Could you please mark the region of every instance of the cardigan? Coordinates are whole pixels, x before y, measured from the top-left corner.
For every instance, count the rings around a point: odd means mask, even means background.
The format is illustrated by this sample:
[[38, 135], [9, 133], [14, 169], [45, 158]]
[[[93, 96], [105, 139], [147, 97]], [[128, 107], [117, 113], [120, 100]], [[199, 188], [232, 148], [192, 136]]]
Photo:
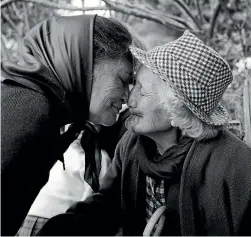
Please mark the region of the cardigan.
[[[251, 149], [227, 130], [223, 130], [216, 138], [204, 141], [194, 141], [185, 160], [181, 176], [179, 200], [180, 227], [182, 235], [251, 235], [251, 230], [250, 226], [251, 210]], [[123, 235], [142, 235], [145, 225], [144, 218], [145, 204], [145, 199], [144, 195], [145, 189], [145, 176], [140, 169], [137, 157], [142, 155], [142, 148], [135, 145], [138, 135], [129, 131], [125, 133], [117, 147], [113, 161], [101, 184], [100, 190], [84, 201], [75, 203], [66, 213], [54, 217], [49, 220], [41, 230], [38, 235], [112, 235], [116, 233], [118, 227], [122, 227], [122, 231]]]

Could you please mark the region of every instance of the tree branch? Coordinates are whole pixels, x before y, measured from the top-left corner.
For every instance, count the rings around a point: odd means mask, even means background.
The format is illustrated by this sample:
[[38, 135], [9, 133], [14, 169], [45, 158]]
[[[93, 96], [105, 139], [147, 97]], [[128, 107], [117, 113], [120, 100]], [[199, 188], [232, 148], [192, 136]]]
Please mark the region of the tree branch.
[[198, 12], [200, 25], [202, 26], [203, 22], [203, 19], [200, 6], [199, 0], [196, 0], [196, 7]]
[[192, 28], [183, 18], [170, 14], [166, 13], [162, 11], [159, 11], [155, 9], [153, 9], [151, 5], [146, 3], [142, 6], [138, 5], [125, 3], [124, 5], [129, 7], [133, 9], [137, 8], [136, 9], [144, 11], [146, 13], [152, 14], [158, 16], [169, 18], [182, 24], [183, 26], [183, 27], [192, 29]]
[[28, 31], [30, 30], [30, 26], [28, 17], [28, 13], [27, 6], [25, 2], [22, 2], [22, 5], [24, 13], [24, 20], [27, 32]]
[[195, 17], [194, 17], [190, 11], [190, 9], [188, 5], [186, 5], [186, 3], [181, 0], [174, 0], [174, 4], [175, 2], [176, 4], [179, 8], [180, 9], [188, 15], [197, 28], [197, 29], [201, 30], [201, 27], [199, 23]]
[[[131, 15], [153, 21], [170, 27], [175, 29], [176, 30], [182, 31], [187, 28], [193, 30], [182, 18], [177, 18], [177, 16], [169, 15], [165, 14], [164, 16], [162, 12], [160, 12], [155, 10], [151, 10], [144, 8], [139, 5], [132, 4], [128, 3], [116, 2], [108, 0], [103, 0], [106, 4], [108, 6], [113, 10], [116, 11]], [[176, 20], [179, 19], [180, 21]]]
[[0, 3], [0, 7], [2, 8], [13, 2], [21, 1], [24, 2], [30, 2], [41, 5], [46, 7], [50, 7], [56, 9], [60, 9], [74, 11], [87, 11], [100, 10], [104, 10], [107, 8], [103, 7], [75, 7], [71, 5], [67, 4], [60, 4], [52, 2], [50, 2], [46, 0], [4, 0]]
[[[170, 27], [176, 29], [174, 30], [182, 31], [185, 29], [189, 29], [193, 31], [195, 31], [181, 18], [177, 18], [177, 16], [168, 15], [166, 14], [162, 16], [159, 16], [159, 12], [143, 9], [138, 5], [131, 4], [127, 3], [125, 4], [120, 2], [116, 2], [108, 0], [102, 0], [106, 3], [107, 7], [103, 6], [99, 7], [76, 7], [69, 5], [64, 5], [51, 2], [47, 0], [22, 0], [23, 1], [42, 5], [42, 6], [60, 9], [75, 11], [81, 11], [104, 10], [109, 9], [126, 14], [131, 15], [153, 21]], [[4, 0], [0, 3], [1, 8], [2, 8], [12, 2], [17, 1], [21, 1], [21, 0]]]
[[18, 19], [22, 20], [22, 15], [16, 5], [15, 2], [12, 2], [11, 7], [12, 5], [12, 11], [14, 12]]
[[22, 36], [18, 29], [17, 28], [15, 24], [8, 15], [3, 12], [2, 13], [1, 15], [4, 20], [10, 25], [12, 29], [16, 32], [18, 39], [19, 40], [21, 41], [22, 40]]
[[209, 38], [211, 39], [213, 38], [214, 30], [216, 22], [216, 20], [220, 12], [221, 8], [221, 4], [219, 1], [215, 9], [212, 17], [211, 18], [209, 33]]

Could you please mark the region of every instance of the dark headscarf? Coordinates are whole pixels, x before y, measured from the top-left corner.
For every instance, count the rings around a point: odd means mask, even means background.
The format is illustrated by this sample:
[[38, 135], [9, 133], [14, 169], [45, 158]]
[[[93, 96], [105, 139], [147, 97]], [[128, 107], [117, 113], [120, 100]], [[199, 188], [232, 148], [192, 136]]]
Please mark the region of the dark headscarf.
[[86, 171], [85, 178], [96, 192], [99, 187], [98, 178], [100, 170], [100, 152], [97, 152], [97, 133], [94, 127], [87, 121], [92, 87], [93, 57], [93, 32], [95, 15], [78, 15], [80, 16], [62, 17], [51, 17], [42, 22], [29, 31], [24, 39], [20, 54], [20, 59], [17, 64], [9, 61], [3, 61], [1, 65], [4, 81], [12, 80], [40, 93], [44, 93], [46, 90], [52, 92], [52, 95], [60, 101], [67, 111], [70, 123], [73, 123], [67, 131], [61, 137], [61, 146], [58, 153], [61, 157], [72, 141], [76, 139], [81, 130], [86, 130], [81, 140], [82, 146], [86, 154]]

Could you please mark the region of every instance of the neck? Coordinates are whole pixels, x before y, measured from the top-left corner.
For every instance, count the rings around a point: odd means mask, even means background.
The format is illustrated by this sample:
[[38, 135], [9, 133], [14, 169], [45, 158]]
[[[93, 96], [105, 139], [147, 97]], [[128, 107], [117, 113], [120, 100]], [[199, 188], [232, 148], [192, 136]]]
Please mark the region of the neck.
[[167, 131], [161, 132], [159, 132], [147, 135], [149, 137], [153, 140], [154, 140], [157, 146], [158, 150], [161, 155], [169, 148], [177, 144], [178, 133], [177, 128], [171, 127], [172, 128]]

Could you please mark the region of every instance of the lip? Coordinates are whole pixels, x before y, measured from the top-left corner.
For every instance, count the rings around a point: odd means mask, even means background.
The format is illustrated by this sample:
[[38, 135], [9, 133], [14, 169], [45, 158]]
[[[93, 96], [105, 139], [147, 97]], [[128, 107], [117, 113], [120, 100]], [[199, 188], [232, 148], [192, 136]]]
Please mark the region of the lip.
[[131, 109], [129, 109], [131, 114], [132, 115], [142, 117], [142, 114], [138, 111]]

